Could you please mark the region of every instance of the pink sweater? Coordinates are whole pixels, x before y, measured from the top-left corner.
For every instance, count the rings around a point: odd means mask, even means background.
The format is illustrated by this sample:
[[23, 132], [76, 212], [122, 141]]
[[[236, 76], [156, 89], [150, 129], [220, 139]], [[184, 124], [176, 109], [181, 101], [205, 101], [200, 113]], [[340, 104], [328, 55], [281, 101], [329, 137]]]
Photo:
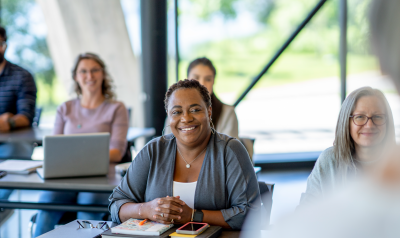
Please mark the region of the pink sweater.
[[110, 149], [116, 149], [120, 150], [122, 156], [125, 154], [127, 143], [126, 139], [128, 127], [129, 127], [127, 110], [122, 102], [114, 101], [104, 101], [101, 105], [94, 109], [88, 109], [81, 106], [79, 99], [74, 99], [64, 103], [58, 107], [54, 129], [53, 134], [74, 134], [85, 133], [110, 132]]

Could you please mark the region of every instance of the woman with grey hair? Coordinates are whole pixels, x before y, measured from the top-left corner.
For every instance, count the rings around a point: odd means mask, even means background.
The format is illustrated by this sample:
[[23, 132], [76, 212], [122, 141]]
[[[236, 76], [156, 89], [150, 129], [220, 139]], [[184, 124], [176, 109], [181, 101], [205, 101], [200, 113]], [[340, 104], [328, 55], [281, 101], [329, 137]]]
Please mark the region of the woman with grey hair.
[[368, 87], [362, 87], [349, 94], [342, 106], [339, 115], [336, 128], [334, 145], [321, 153], [308, 179], [306, 192], [302, 194], [300, 204], [302, 205], [314, 202], [316, 198], [320, 198], [326, 196], [333, 189], [338, 188], [357, 174], [367, 169], [373, 168], [380, 159], [382, 154], [388, 146], [395, 144], [394, 124], [391, 109], [385, 97], [381, 91]]
[[[381, 110], [387, 113], [385, 126], [379, 129], [385, 130], [385, 136], [376, 151], [372, 150], [370, 155], [366, 154], [370, 159], [370, 165], [355, 161], [363, 158], [359, 153], [360, 146], [355, 146], [358, 140], [353, 140], [353, 136], [350, 132], [351, 128], [345, 120], [349, 119], [347, 115], [356, 115], [360, 103], [370, 96], [359, 95], [363, 89], [359, 89], [349, 95], [344, 104], [339, 117], [335, 143], [334, 147], [326, 150], [319, 159], [308, 181], [307, 191], [302, 198], [301, 205], [311, 200], [314, 195], [325, 195], [326, 184], [333, 186], [339, 185], [336, 179], [343, 177], [337, 175], [340, 165], [345, 168], [353, 172], [364, 171], [366, 175], [352, 184], [337, 191], [326, 201], [319, 203], [297, 212], [286, 224], [274, 226], [274, 234], [267, 234], [271, 237], [340, 237], [344, 238], [351, 237], [400, 237], [400, 232], [397, 222], [400, 218], [400, 195], [399, 191], [400, 177], [400, 146], [389, 147], [395, 144], [393, 122], [389, 107], [381, 92], [375, 90], [375, 97], [381, 99]], [[400, 0], [372, 0], [370, 8], [370, 30], [372, 47], [378, 57], [382, 72], [391, 77], [399, 93], [400, 91], [400, 16], [398, 12], [400, 8]], [[354, 112], [351, 105], [351, 99], [355, 107]], [[372, 119], [368, 118], [366, 126]], [[372, 167], [369, 171], [363, 168]], [[344, 136], [346, 128], [349, 132]], [[365, 145], [362, 149], [369, 149]], [[339, 157], [334, 153], [341, 153]], [[345, 112], [350, 110], [350, 114]], [[341, 142], [337, 138], [342, 138]]]

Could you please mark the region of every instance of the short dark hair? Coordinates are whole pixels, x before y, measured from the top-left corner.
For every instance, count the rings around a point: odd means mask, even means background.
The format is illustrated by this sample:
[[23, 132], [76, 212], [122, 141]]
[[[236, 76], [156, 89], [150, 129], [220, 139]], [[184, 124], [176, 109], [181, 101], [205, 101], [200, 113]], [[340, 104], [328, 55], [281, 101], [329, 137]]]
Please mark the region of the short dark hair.
[[179, 89], [189, 89], [193, 88], [198, 90], [201, 95], [204, 102], [206, 103], [207, 107], [211, 107], [211, 98], [208, 91], [206, 87], [200, 84], [198, 80], [194, 80], [184, 79], [186, 80], [181, 80], [174, 84], [170, 86], [165, 95], [165, 99], [164, 102], [165, 106], [165, 110], [168, 111], [168, 104], [170, 97], [172, 93]]
[[205, 57], [201, 57], [203, 58], [198, 58], [192, 61], [189, 65], [187, 71], [187, 76], [189, 76], [189, 73], [191, 69], [200, 64], [207, 66], [211, 69], [214, 75], [215, 78], [216, 74], [216, 70], [214, 66], [211, 61], [207, 58]]
[[0, 36], [5, 40], [3, 41], [7, 41], [7, 36], [6, 31], [4, 27], [0, 26]]

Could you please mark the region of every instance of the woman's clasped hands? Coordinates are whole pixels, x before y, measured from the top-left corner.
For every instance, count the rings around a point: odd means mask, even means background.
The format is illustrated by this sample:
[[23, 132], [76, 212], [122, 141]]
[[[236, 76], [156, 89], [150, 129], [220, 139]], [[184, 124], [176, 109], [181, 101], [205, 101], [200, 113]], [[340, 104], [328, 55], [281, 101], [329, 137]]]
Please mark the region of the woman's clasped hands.
[[190, 222], [191, 218], [192, 210], [184, 201], [180, 200], [180, 196], [172, 197], [169, 196], [161, 198], [157, 198], [147, 203], [147, 211], [146, 217], [156, 222], [167, 224], [175, 223], [176, 224], [182, 224]]

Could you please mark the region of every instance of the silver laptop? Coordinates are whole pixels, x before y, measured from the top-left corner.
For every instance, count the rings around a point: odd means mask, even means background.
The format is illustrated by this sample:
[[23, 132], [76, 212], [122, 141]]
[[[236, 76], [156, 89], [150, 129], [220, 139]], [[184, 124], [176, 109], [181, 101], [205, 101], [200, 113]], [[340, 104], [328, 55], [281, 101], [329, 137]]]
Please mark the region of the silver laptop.
[[37, 170], [38, 174], [44, 179], [52, 178], [73, 177], [96, 176], [107, 175], [109, 166], [109, 147], [110, 133], [91, 133], [89, 134], [79, 134], [63, 135], [45, 136], [43, 140], [44, 154], [44, 159], [43, 168]]

